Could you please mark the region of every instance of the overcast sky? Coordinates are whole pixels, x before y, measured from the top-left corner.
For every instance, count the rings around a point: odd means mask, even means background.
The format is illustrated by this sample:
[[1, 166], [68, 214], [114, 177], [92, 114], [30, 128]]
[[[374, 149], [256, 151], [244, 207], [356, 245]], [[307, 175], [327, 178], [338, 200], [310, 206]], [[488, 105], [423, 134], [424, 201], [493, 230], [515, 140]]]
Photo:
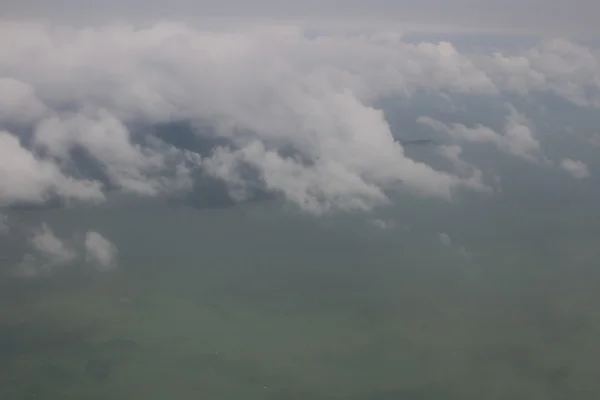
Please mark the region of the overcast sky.
[[248, 21], [252, 19], [290, 19], [327, 21], [333, 19], [356, 18], [366, 20], [386, 20], [393, 23], [422, 24], [444, 29], [455, 28], [510, 32], [522, 31], [552, 35], [574, 35], [595, 36], [600, 32], [597, 22], [600, 11], [600, 2], [595, 0], [380, 0], [363, 1], [359, 0], [305, 0], [301, 1], [279, 0], [221, 0], [217, 1], [199, 0], [108, 0], [101, 1], [89, 0], [0, 0], [1, 10], [0, 14], [9, 19], [38, 18], [58, 20], [72, 24], [86, 24], [92, 22], [121, 21], [146, 23], [160, 19], [193, 20], [217, 17], [222, 18], [234, 17]]

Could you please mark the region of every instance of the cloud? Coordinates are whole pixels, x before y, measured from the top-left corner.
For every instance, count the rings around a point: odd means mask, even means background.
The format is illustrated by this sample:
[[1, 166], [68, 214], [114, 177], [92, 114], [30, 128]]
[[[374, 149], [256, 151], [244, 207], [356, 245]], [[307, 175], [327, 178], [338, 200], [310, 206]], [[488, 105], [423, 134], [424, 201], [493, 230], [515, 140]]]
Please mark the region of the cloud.
[[466, 178], [470, 182], [472, 187], [477, 188], [481, 191], [489, 192], [492, 189], [483, 183], [483, 172], [475, 166], [463, 160], [460, 156], [462, 152], [462, 148], [457, 145], [441, 145], [436, 148], [436, 152], [445, 159], [450, 162], [458, 174]]
[[[52, 199], [102, 201], [103, 190], [116, 189], [146, 197], [191, 188], [198, 171], [226, 182], [234, 198], [243, 199], [260, 190], [276, 193], [306, 211], [316, 213], [338, 210], [367, 210], [390, 201], [390, 194], [403, 190], [414, 195], [450, 199], [459, 190], [487, 191], [478, 168], [459, 161], [460, 151], [446, 149], [445, 157], [453, 163], [455, 172], [439, 170], [407, 156], [402, 145], [395, 140], [385, 115], [376, 105], [384, 99], [409, 99], [419, 91], [452, 99], [452, 95], [494, 99], [508, 92], [527, 96], [532, 91], [550, 92], [586, 107], [596, 106], [593, 90], [598, 81], [596, 52], [569, 42], [551, 41], [519, 54], [463, 54], [451, 42], [408, 42], [396, 33], [309, 32], [300, 25], [259, 25], [201, 31], [183, 23], [160, 23], [140, 28], [125, 24], [85, 28], [61, 27], [40, 23], [0, 22], [0, 36], [16, 39], [0, 43], [0, 84], [15, 95], [0, 102], [0, 129], [17, 123], [32, 134], [17, 142], [14, 134], [2, 133], [0, 139], [7, 143], [0, 150], [0, 173], [12, 178], [0, 182], [0, 205], [26, 201], [40, 203]], [[533, 162], [543, 161], [541, 146], [528, 122], [515, 110], [507, 117], [504, 132], [498, 133], [485, 126], [447, 125], [431, 119], [419, 120], [459, 141], [490, 142], [503, 151]], [[197, 135], [222, 144], [204, 155], [187, 148], [176, 148], [157, 138], [154, 127], [187, 123]], [[9, 147], [13, 158], [3, 157]]]
[[100, 183], [84, 179], [77, 179], [65, 175], [52, 161], [38, 157], [20, 145], [18, 138], [6, 132], [0, 131], [0, 207], [21, 202], [39, 204], [55, 197], [61, 198], [68, 201], [73, 200], [97, 202], [104, 199]]
[[[169, 152], [177, 158], [178, 152], [173, 149], [144, 147], [132, 143], [129, 132], [124, 124], [107, 111], [100, 109], [90, 117], [82, 115], [73, 115], [62, 118], [54, 117], [42, 121], [37, 127], [34, 137], [34, 147], [64, 162], [71, 160], [72, 150], [77, 147], [85, 150], [99, 165], [111, 184], [128, 192], [143, 195], [152, 196], [164, 189], [165, 182], [160, 179], [165, 170], [169, 168], [167, 164]], [[180, 156], [178, 161], [182, 161]]]
[[452, 242], [451, 239], [448, 234], [444, 233], [438, 233], [438, 238], [441, 244], [446, 247], [450, 247], [452, 246]]
[[472, 259], [473, 258], [473, 254], [463, 246], [460, 246], [458, 250], [460, 255], [464, 258], [468, 260]]
[[464, 246], [454, 245], [449, 235], [445, 233], [438, 233], [438, 239], [441, 245], [446, 248], [450, 249], [454, 251], [459, 255], [466, 260], [470, 260], [473, 258], [473, 254]]
[[[36, 152], [46, 154], [62, 165], [70, 165], [73, 149], [82, 148], [98, 163], [112, 185], [138, 194], [155, 195], [166, 182], [156, 178], [174, 165], [166, 165], [164, 151], [142, 142], [134, 144], [127, 127], [184, 121], [211, 126], [218, 136], [228, 139], [234, 146], [219, 149], [194, 165], [226, 181], [239, 198], [248, 187], [240, 170], [251, 168], [264, 188], [277, 192], [307, 211], [320, 212], [331, 210], [366, 210], [389, 201], [386, 192], [400, 187], [419, 195], [449, 198], [456, 189], [473, 186], [471, 182], [407, 158], [401, 145], [395, 142], [383, 113], [372, 106], [373, 101], [385, 96], [404, 95], [423, 87], [438, 91], [490, 94], [496, 90], [492, 82], [449, 43], [408, 44], [393, 35], [375, 35], [367, 37], [333, 36], [311, 39], [296, 27], [255, 29], [242, 33], [219, 33], [198, 31], [180, 24], [159, 24], [150, 28], [137, 30], [116, 26], [95, 30], [61, 32], [42, 26], [3, 26], [4, 33], [19, 31], [19, 41], [0, 47], [0, 71], [28, 84], [50, 110], [42, 121], [35, 117], [19, 116], [35, 125], [33, 147]], [[308, 162], [282, 155], [281, 148], [292, 148]], [[171, 149], [174, 158], [183, 162], [189, 159]], [[25, 56], [35, 58], [24, 63]]]
[[15, 275], [27, 278], [40, 277], [48, 277], [67, 267], [72, 268], [81, 268], [88, 266], [99, 272], [107, 272], [117, 267], [117, 258], [118, 254], [117, 247], [99, 233], [92, 231], [88, 231], [84, 238], [63, 239], [56, 235], [52, 229], [44, 222], [39, 227], [27, 232], [27, 238], [24, 244], [25, 252], [21, 260], [15, 267]]
[[0, 121], [15, 126], [25, 124], [31, 121], [35, 121], [41, 118], [46, 113], [46, 107], [36, 96], [34, 90], [30, 85], [11, 78], [6, 78], [0, 77], [0, 91], [3, 95], [0, 98]]
[[26, 253], [22, 261], [17, 267], [17, 274], [28, 277], [45, 276], [52, 274], [56, 270], [72, 263], [77, 258], [77, 254], [73, 246], [58, 238], [50, 228], [46, 224], [42, 224], [39, 228], [35, 230], [29, 239], [29, 245], [30, 251]]
[[392, 230], [396, 228], [396, 222], [390, 219], [390, 220], [375, 219], [371, 221], [371, 224], [378, 228], [382, 230]]
[[533, 93], [551, 93], [576, 105], [586, 107], [600, 108], [600, 60], [597, 50], [591, 49], [563, 39], [553, 39], [542, 43], [519, 54], [507, 55], [496, 52], [491, 57], [479, 59], [478, 65], [487, 73], [497, 86], [508, 92], [526, 95]]
[[491, 143], [501, 151], [531, 162], [540, 162], [544, 160], [539, 140], [535, 138], [534, 133], [527, 120], [520, 114], [513, 110], [506, 118], [506, 120], [503, 132], [499, 133], [488, 127], [478, 124], [473, 127], [468, 127], [459, 123], [446, 124], [429, 117], [419, 117], [417, 121], [421, 124], [441, 133], [445, 133], [455, 140], [477, 143]]
[[576, 179], [582, 179], [586, 178], [590, 176], [590, 172], [586, 164], [578, 160], [574, 160], [567, 158], [563, 159], [560, 165], [562, 169], [563, 169], [573, 176]]
[[91, 231], [86, 234], [84, 243], [86, 254], [86, 260], [89, 264], [94, 266], [98, 271], [105, 272], [113, 269], [117, 267], [117, 256], [118, 252], [116, 246], [101, 235], [101, 234]]

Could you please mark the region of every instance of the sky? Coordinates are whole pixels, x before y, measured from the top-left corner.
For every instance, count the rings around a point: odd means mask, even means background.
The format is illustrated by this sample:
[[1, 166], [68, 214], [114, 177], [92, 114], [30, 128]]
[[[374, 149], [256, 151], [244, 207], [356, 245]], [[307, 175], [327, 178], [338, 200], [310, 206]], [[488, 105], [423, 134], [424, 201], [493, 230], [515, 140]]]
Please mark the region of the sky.
[[[595, 350], [598, 336], [597, 262], [600, 227], [597, 202], [600, 197], [600, 2], [589, 0], [304, 0], [200, 0], [0, 0], [0, 356], [0, 397], [49, 396], [44, 385], [76, 397], [70, 383], [97, 397], [96, 388], [117, 391], [103, 397], [196, 398], [205, 385], [215, 388], [216, 399], [236, 390], [250, 398], [339, 398], [476, 398], [488, 393], [503, 398], [587, 398], [597, 398]], [[260, 372], [262, 365], [277, 373], [256, 378], [235, 362]], [[132, 346], [145, 355], [131, 364], [123, 351]], [[71, 338], [77, 327], [84, 327], [85, 346]], [[69, 334], [53, 340], [55, 331]], [[168, 392], [194, 390], [180, 396]]]
[[[593, 161], [556, 143], [568, 136], [587, 149], [599, 146], [593, 117], [600, 106], [600, 53], [593, 43], [599, 33], [593, 19], [600, 6], [590, 1], [405, 1], [339, 2], [223, 1], [218, 2], [160, 1], [79, 2], [79, 0], [3, 2], [0, 35], [6, 39], [0, 47], [0, 207], [67, 207], [105, 203], [116, 193], [142, 198], [200, 198], [233, 204], [276, 197], [305, 214], [368, 213], [394, 202], [397, 193], [449, 203], [466, 193], [490, 197], [501, 192], [501, 170], [477, 159], [484, 150], [501, 160], [591, 186], [595, 179]], [[111, 269], [116, 247], [92, 230], [80, 243], [79, 258], [102, 269]], [[50, 226], [30, 233], [33, 249], [62, 264], [77, 258], [66, 246], [42, 250], [36, 237], [54, 237]], [[422, 160], [402, 140], [435, 138], [430, 154]]]
[[66, 0], [26, 0], [17, 2], [5, 0], [3, 6], [3, 16], [10, 18], [48, 18], [76, 24], [94, 21], [111, 20], [146, 22], [158, 19], [184, 19], [188, 20], [214, 18], [227, 19], [234, 18], [240, 21], [251, 19], [260, 20], [276, 19], [324, 21], [329, 24], [333, 20], [353, 19], [351, 23], [361, 20], [376, 24], [382, 22], [412, 26], [444, 27], [463, 30], [488, 30], [509, 33], [517, 31], [549, 35], [598, 35], [598, 29], [595, 16], [600, 12], [600, 5], [592, 0], [515, 0], [497, 1], [475, 0], [375, 0], [367, 2], [355, 0], [338, 1], [332, 0], [309, 0], [305, 1], [275, 0], [258, 0], [252, 1], [232, 0], [210, 1], [174, 0], [167, 2], [163, 0], [86, 1]]

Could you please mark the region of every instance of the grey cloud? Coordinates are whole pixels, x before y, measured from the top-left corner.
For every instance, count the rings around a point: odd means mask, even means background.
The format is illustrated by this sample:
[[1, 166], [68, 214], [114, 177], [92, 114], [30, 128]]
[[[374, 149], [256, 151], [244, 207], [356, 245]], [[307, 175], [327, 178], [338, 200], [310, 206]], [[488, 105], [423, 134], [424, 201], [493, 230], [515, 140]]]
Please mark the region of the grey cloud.
[[483, 191], [491, 191], [491, 189], [483, 183], [483, 172], [475, 166], [465, 161], [461, 158], [462, 148], [457, 145], [442, 145], [436, 148], [436, 152], [442, 157], [451, 163], [457, 173], [462, 176], [470, 182], [472, 187], [476, 187]]
[[565, 40], [556, 39], [544, 42], [536, 47], [515, 55], [504, 55], [497, 52], [488, 58], [479, 59], [477, 63], [494, 81], [499, 86], [510, 92], [526, 95], [532, 92], [550, 92], [579, 106], [600, 108], [600, 57], [597, 50], [587, 48]]
[[104, 197], [99, 183], [87, 180], [78, 180], [63, 174], [57, 166], [49, 160], [40, 158], [21, 146], [17, 137], [5, 132], [0, 131], [0, 207], [20, 202], [29, 203], [42, 203], [57, 196], [66, 200], [92, 201], [93, 202], [102, 201]]
[[499, 150], [532, 162], [537, 162], [546, 161], [542, 153], [540, 142], [535, 137], [533, 131], [528, 122], [524, 117], [513, 110], [506, 118], [504, 130], [501, 134], [488, 127], [481, 125], [477, 125], [473, 127], [468, 127], [462, 124], [453, 123], [449, 125], [435, 120], [428, 117], [419, 117], [418, 122], [429, 127], [437, 132], [448, 133], [453, 139], [476, 143], [490, 143], [496, 146]]
[[570, 174], [576, 179], [582, 179], [586, 178], [590, 176], [590, 172], [586, 164], [578, 160], [574, 160], [567, 158], [563, 159], [560, 165], [562, 169], [563, 169]]
[[107, 272], [117, 267], [118, 250], [116, 246], [98, 232], [88, 231], [83, 239], [79, 238], [67, 239], [59, 238], [47, 224], [43, 224], [33, 230], [23, 228], [19, 230], [24, 230], [26, 241], [23, 246], [25, 253], [18, 264], [13, 267], [15, 275], [26, 278], [48, 277], [56, 274], [68, 267], [72, 269], [82, 268], [88, 266], [99, 272]]
[[116, 246], [101, 235], [101, 234], [91, 231], [86, 234], [84, 243], [86, 254], [86, 261], [100, 272], [105, 272], [113, 269], [117, 267], [117, 256], [118, 252]]
[[48, 276], [60, 268], [67, 266], [77, 258], [77, 254], [72, 244], [67, 243], [57, 237], [51, 229], [45, 224], [41, 224], [43, 225], [34, 231], [29, 240], [30, 251], [26, 253], [21, 262], [16, 268], [16, 274], [27, 277]]
[[50, 2], [42, 0], [23, 0], [3, 5], [4, 18], [48, 18], [76, 24], [81, 20], [86, 23], [111, 20], [146, 22], [164, 18], [207, 21], [216, 18], [235, 19], [239, 22], [250, 20], [315, 20], [328, 25], [340, 20], [377, 21], [372, 23], [427, 25], [443, 29], [459, 28], [490, 31], [548, 33], [552, 34], [595, 35], [599, 33], [596, 18], [600, 13], [600, 5], [594, 0], [509, 0], [502, 1], [476, 0], [374, 0], [367, 2], [356, 0], [348, 0], [341, 3], [334, 0], [307, 0], [303, 1], [281, 0], [223, 0], [219, 1], [205, 0], [112, 0], [100, 1], [56, 0]]
[[473, 258], [473, 254], [464, 246], [458, 246], [453, 243], [449, 235], [445, 233], [438, 233], [438, 239], [441, 245], [444, 247], [451, 249], [466, 260], [470, 260]]
[[444, 233], [438, 233], [438, 238], [441, 244], [446, 247], [450, 247], [452, 246], [452, 242], [451, 239], [448, 234]]
[[144, 195], [154, 195], [161, 191], [164, 183], [159, 179], [162, 173], [166, 168], [168, 149], [161, 152], [148, 147], [144, 148], [132, 143], [128, 129], [117, 119], [107, 111], [101, 110], [91, 117], [76, 115], [62, 119], [55, 117], [42, 121], [36, 130], [33, 143], [35, 148], [42, 150], [58, 159], [65, 161], [71, 159], [71, 152], [77, 145], [86, 150], [91, 157], [98, 162], [110, 182], [117, 187], [133, 193]]

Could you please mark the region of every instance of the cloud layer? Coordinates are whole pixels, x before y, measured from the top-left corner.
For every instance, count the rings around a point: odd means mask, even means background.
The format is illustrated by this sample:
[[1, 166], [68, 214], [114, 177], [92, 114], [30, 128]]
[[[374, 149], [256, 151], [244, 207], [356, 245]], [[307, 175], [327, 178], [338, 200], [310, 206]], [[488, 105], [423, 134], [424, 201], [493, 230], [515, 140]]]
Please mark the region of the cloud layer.
[[[162, 23], [140, 30], [123, 24], [86, 29], [59, 28], [33, 23], [0, 22], [0, 36], [15, 38], [0, 43], [0, 86], [12, 95], [2, 97], [0, 107], [0, 206], [22, 202], [41, 203], [57, 197], [66, 201], [102, 201], [107, 190], [121, 190], [146, 197], [192, 187], [194, 170], [226, 182], [234, 198], [245, 199], [256, 189], [277, 193], [308, 212], [319, 213], [331, 210], [367, 210], [389, 201], [390, 194], [402, 190], [421, 196], [450, 199], [457, 190], [490, 191], [477, 167], [459, 162], [460, 148], [455, 145], [439, 153], [454, 163], [455, 171], [444, 171], [408, 157], [400, 143], [396, 140], [378, 102], [393, 98], [409, 99], [421, 91], [442, 97], [467, 96], [491, 99], [507, 95], [527, 97], [539, 94], [555, 96], [578, 107], [600, 108], [599, 58], [596, 51], [562, 40], [551, 41], [518, 53], [462, 53], [450, 43], [407, 42], [397, 33], [312, 35], [297, 26], [265, 26], [226, 31], [202, 31], [180, 23]], [[488, 142], [504, 152], [533, 162], [545, 159], [531, 122], [515, 109], [507, 117], [502, 133], [482, 125], [445, 124], [425, 115], [419, 121], [459, 142]], [[224, 142], [206, 155], [169, 144], [153, 135], [153, 126], [186, 122], [198, 136]]]

